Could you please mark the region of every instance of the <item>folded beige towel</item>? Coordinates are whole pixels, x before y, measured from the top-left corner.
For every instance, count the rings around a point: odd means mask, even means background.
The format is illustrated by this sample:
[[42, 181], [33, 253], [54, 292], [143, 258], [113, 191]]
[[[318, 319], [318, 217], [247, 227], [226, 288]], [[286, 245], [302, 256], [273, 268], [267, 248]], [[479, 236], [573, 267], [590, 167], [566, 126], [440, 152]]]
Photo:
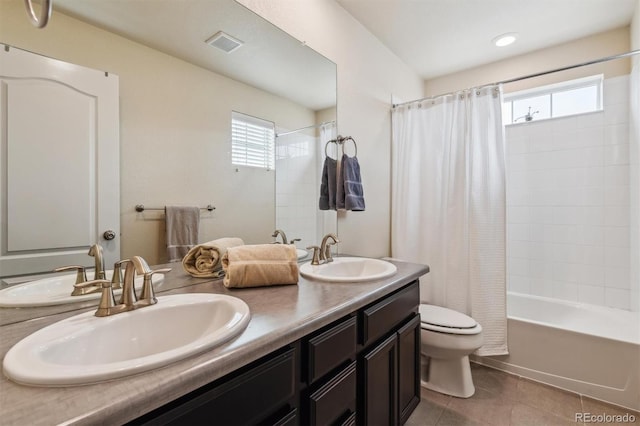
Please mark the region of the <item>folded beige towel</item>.
[[195, 277], [207, 278], [212, 277], [220, 277], [222, 274], [222, 265], [220, 261], [222, 257], [230, 247], [240, 246], [244, 244], [243, 240], [239, 238], [229, 237], [224, 237], [197, 245], [190, 250], [182, 260], [183, 267], [186, 272]]
[[296, 249], [294, 245], [284, 244], [260, 244], [258, 245], [247, 245], [229, 248], [222, 258], [222, 264], [225, 272], [224, 283], [226, 287], [251, 287], [290, 284], [297, 284], [299, 275]]

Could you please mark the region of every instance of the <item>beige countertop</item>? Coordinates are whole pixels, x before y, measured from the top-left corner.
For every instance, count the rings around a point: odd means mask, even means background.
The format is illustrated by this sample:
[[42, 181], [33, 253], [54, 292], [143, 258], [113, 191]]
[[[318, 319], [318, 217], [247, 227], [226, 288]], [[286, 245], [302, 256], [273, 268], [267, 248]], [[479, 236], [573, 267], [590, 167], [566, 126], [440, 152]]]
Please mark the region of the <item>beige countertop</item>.
[[[98, 424], [113, 425], [130, 421], [298, 339], [329, 323], [378, 299], [427, 273], [429, 269], [424, 265], [393, 261], [399, 271], [393, 277], [362, 283], [325, 283], [310, 281], [301, 277], [298, 285], [240, 289], [226, 289], [220, 280], [195, 279], [186, 274], [179, 263], [157, 266], [174, 268], [165, 278], [164, 291], [156, 295], [160, 298], [167, 294], [190, 293], [216, 293], [232, 295], [245, 301], [251, 309], [251, 320], [245, 331], [232, 341], [206, 352], [149, 372], [93, 385], [52, 388], [26, 386], [13, 383], [3, 376], [0, 380], [0, 425], [44, 425], [61, 424], [94, 425]], [[2, 358], [15, 343], [38, 329], [63, 319], [96, 308], [92, 307], [19, 322], [11, 322], [1, 327], [0, 354]]]

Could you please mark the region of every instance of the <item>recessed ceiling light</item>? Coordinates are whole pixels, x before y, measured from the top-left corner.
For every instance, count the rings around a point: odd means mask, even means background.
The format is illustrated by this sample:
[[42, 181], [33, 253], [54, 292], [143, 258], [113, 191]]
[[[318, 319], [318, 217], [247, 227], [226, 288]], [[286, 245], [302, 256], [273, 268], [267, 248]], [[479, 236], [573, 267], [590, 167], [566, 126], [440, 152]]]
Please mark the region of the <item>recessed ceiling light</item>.
[[516, 41], [518, 33], [510, 32], [512, 33], [508, 33], [502, 34], [494, 38], [492, 41], [497, 47], [503, 47], [511, 44]]

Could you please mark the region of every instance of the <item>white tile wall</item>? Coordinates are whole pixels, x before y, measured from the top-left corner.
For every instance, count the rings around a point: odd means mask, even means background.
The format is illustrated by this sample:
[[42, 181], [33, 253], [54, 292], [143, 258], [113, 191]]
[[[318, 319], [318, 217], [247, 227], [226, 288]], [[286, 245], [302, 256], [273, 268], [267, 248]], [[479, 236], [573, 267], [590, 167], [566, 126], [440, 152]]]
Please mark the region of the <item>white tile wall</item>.
[[637, 284], [630, 279], [630, 246], [635, 246], [631, 239], [630, 193], [638, 188], [638, 183], [630, 180], [630, 152], [636, 147], [630, 139], [629, 120], [630, 88], [628, 75], [604, 80], [604, 111], [574, 116], [508, 126], [506, 130], [507, 160], [507, 266], [509, 290], [519, 292], [624, 309], [635, 309], [630, 297], [637, 292]]
[[276, 228], [281, 229], [285, 232], [289, 240], [299, 237], [302, 241], [296, 244], [298, 248], [304, 248], [310, 245], [316, 244], [317, 238], [316, 234], [318, 218], [318, 201], [320, 181], [320, 173], [317, 169], [317, 141], [315, 137], [299, 132], [277, 138], [276, 143]]

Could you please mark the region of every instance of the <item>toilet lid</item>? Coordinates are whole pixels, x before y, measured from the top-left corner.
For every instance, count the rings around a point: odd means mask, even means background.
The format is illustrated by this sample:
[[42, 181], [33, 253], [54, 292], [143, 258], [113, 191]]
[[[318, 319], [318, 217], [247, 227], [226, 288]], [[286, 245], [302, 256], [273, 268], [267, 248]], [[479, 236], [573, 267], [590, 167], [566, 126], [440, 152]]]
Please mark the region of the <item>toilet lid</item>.
[[474, 319], [462, 313], [446, 308], [438, 306], [425, 304], [420, 304], [419, 309], [422, 323], [432, 325], [437, 327], [441, 327], [453, 329], [471, 329], [478, 325]]

